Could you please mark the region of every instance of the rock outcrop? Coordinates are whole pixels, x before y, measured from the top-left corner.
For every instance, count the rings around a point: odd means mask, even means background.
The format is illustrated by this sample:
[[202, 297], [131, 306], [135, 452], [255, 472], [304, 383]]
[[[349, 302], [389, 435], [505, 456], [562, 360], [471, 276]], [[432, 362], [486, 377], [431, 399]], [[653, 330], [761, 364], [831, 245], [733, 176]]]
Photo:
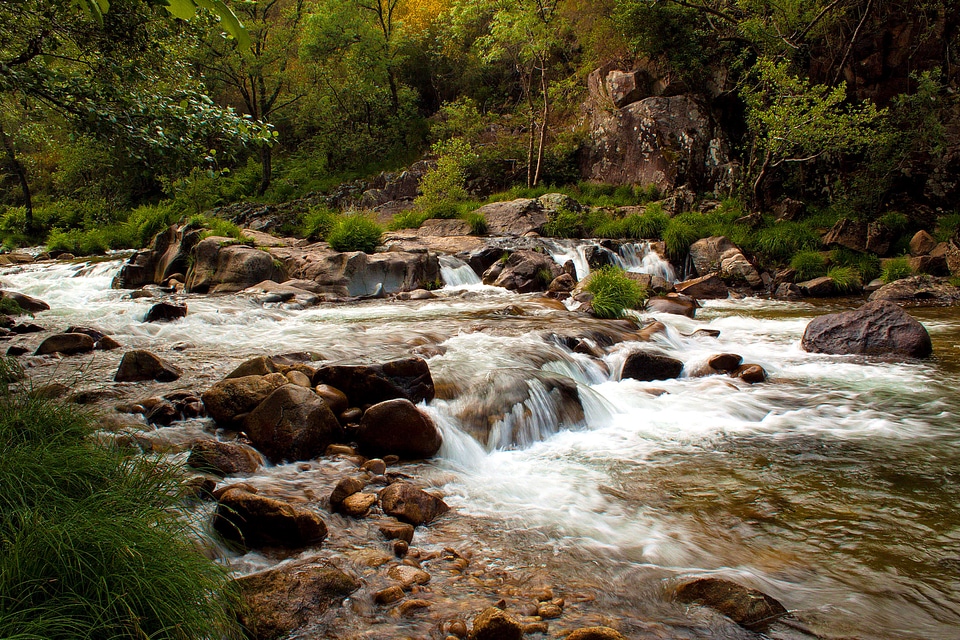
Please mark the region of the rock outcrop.
[[539, 233], [548, 220], [548, 214], [537, 199], [517, 199], [512, 201], [491, 203], [478, 208], [476, 212], [484, 216], [489, 234], [497, 236], [522, 236], [529, 233]]
[[817, 353], [912, 357], [921, 358], [929, 356], [932, 351], [931, 339], [925, 328], [896, 304], [883, 300], [867, 302], [857, 310], [825, 315], [814, 319], [807, 326], [800, 344], [804, 350]]
[[952, 284], [945, 278], [939, 278], [926, 275], [919, 275], [895, 281], [885, 285], [870, 295], [869, 301], [884, 300], [904, 304], [939, 306], [952, 306], [960, 304], [960, 288]]
[[186, 287], [188, 292], [204, 293], [237, 292], [257, 284], [265, 280], [284, 280], [282, 272], [274, 262], [274, 258], [269, 252], [243, 244], [238, 244], [231, 238], [213, 236], [200, 241], [191, 253], [194, 263], [187, 275]]

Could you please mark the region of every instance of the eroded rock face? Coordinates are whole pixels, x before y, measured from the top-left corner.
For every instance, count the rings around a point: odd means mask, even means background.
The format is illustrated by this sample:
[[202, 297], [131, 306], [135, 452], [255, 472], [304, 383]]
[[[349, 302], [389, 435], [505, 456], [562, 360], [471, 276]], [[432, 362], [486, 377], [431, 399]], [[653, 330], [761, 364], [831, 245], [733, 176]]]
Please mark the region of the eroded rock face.
[[186, 273], [188, 269], [188, 257], [193, 247], [199, 242], [201, 229], [181, 228], [174, 225], [159, 233], [154, 239], [150, 249], [139, 251], [132, 256], [123, 266], [112, 284], [113, 288], [131, 289], [141, 287], [148, 284], [160, 284], [175, 273]]
[[311, 620], [319, 619], [329, 608], [337, 605], [347, 596], [360, 587], [360, 581], [345, 573], [327, 560], [310, 559], [238, 578], [236, 582], [245, 605], [241, 610], [241, 623], [255, 640], [273, 640], [285, 637]]
[[920, 358], [929, 356], [932, 351], [931, 339], [925, 328], [896, 304], [883, 300], [867, 302], [857, 310], [821, 316], [811, 321], [805, 330], [801, 343], [803, 350], [817, 353], [912, 357]]
[[951, 306], [960, 304], [960, 288], [953, 285], [945, 278], [939, 278], [926, 275], [920, 275], [895, 281], [885, 285], [870, 295], [869, 301], [885, 300], [898, 303], [938, 306]]
[[270, 547], [300, 548], [310, 545], [319, 545], [327, 536], [327, 528], [323, 520], [315, 513], [307, 509], [249, 492], [242, 487], [230, 488], [221, 494], [214, 518], [214, 528], [222, 537], [251, 548]]
[[724, 236], [714, 236], [698, 240], [691, 245], [689, 249], [690, 258], [698, 275], [705, 276], [719, 270], [721, 258], [728, 250], [739, 250], [734, 243]]
[[415, 526], [426, 524], [449, 511], [449, 506], [441, 499], [418, 488], [407, 482], [395, 482], [381, 491], [379, 497], [381, 507], [385, 513]]
[[434, 397], [434, 384], [427, 362], [421, 358], [411, 357], [374, 365], [338, 365], [323, 367], [318, 370], [312, 380], [315, 385], [326, 384], [345, 393], [353, 406], [373, 404], [397, 398], [405, 398], [415, 404], [425, 400], [430, 402]]
[[489, 235], [497, 236], [521, 236], [532, 232], [539, 233], [548, 219], [548, 215], [537, 199], [517, 199], [512, 201], [492, 203], [478, 208], [475, 212], [484, 215], [486, 221]]
[[357, 438], [362, 450], [369, 455], [396, 455], [404, 459], [429, 458], [436, 454], [442, 443], [442, 438], [433, 420], [408, 400], [400, 398], [376, 404], [363, 413]]
[[756, 631], [763, 631], [773, 622], [788, 613], [781, 603], [758, 590], [747, 588], [727, 580], [712, 578], [705, 578], [686, 583], [676, 589], [675, 598], [680, 602], [701, 604], [721, 613], [743, 627]]
[[282, 272], [274, 263], [274, 258], [270, 253], [246, 245], [236, 244], [233, 239], [214, 236], [200, 241], [193, 250], [194, 264], [188, 275], [187, 290], [191, 292], [205, 293], [210, 292], [237, 292], [257, 284], [265, 280], [284, 280]]
[[310, 389], [292, 384], [288, 384], [275, 389], [247, 415], [243, 422], [244, 429], [257, 449], [273, 462], [308, 460], [322, 454], [328, 446], [342, 438], [342, 427], [324, 400]]

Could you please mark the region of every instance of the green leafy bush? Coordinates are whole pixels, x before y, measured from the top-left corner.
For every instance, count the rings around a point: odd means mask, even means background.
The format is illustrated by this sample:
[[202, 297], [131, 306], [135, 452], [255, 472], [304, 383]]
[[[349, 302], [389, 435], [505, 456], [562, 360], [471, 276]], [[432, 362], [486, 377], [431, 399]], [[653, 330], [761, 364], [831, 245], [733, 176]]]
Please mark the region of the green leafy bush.
[[825, 275], [827, 270], [826, 264], [826, 260], [819, 252], [813, 251], [802, 251], [795, 254], [791, 260], [790, 267], [797, 271], [797, 279], [804, 280], [808, 280]]
[[594, 295], [591, 305], [595, 316], [602, 318], [620, 318], [627, 309], [636, 309], [646, 297], [646, 290], [637, 282], [631, 279], [619, 267], [606, 266], [592, 273], [585, 289]]
[[882, 267], [881, 278], [883, 282], [888, 284], [900, 279], [906, 278], [912, 275], [912, 270], [909, 261], [906, 257], [898, 257], [886, 261]]
[[886, 213], [879, 218], [878, 222], [894, 234], [902, 234], [906, 232], [909, 226], [909, 218], [905, 214], [894, 211]]
[[339, 216], [338, 213], [324, 206], [316, 206], [310, 208], [301, 221], [300, 233], [306, 238], [313, 240], [323, 238], [330, 232]]
[[130, 212], [125, 223], [128, 228], [127, 232], [132, 241], [130, 248], [142, 248], [148, 246], [158, 233], [176, 222], [179, 216], [168, 202], [155, 205], [143, 205]]
[[836, 266], [829, 269], [827, 275], [833, 282], [837, 291], [841, 293], [852, 293], [862, 288], [862, 284], [859, 272], [853, 267]]
[[366, 253], [373, 253], [379, 244], [383, 231], [382, 227], [371, 218], [359, 213], [345, 215], [339, 218], [327, 235], [326, 240], [334, 250], [342, 252], [353, 251], [362, 251]]
[[0, 517], [0, 638], [148, 638], [185, 640], [189, 638], [240, 638], [235, 611], [238, 599], [225, 569], [205, 557], [198, 543], [203, 534], [191, 527], [184, 512], [184, 478], [179, 469], [157, 459], [125, 455], [121, 450], [100, 445], [91, 436], [96, 425], [73, 408], [6, 392], [0, 402]]
[[543, 229], [545, 235], [552, 237], [567, 238], [578, 238], [584, 236], [584, 232], [583, 217], [581, 213], [562, 208], [548, 220]]

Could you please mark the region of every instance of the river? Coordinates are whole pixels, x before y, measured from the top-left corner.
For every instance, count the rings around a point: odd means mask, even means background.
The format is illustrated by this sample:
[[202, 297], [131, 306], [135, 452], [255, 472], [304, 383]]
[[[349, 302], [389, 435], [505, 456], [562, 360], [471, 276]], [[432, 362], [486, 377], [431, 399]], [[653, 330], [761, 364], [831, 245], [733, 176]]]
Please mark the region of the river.
[[[249, 356], [307, 351], [322, 361], [385, 361], [429, 346], [429, 365], [441, 394], [425, 408], [443, 429], [444, 444], [436, 460], [403, 467], [417, 482], [440, 490], [454, 510], [414, 538], [434, 578], [424, 593], [434, 604], [428, 612], [408, 619], [373, 606], [369, 594], [386, 584], [379, 569], [389, 556], [366, 522], [325, 514], [332, 533], [322, 551], [365, 579], [365, 586], [342, 607], [310, 625], [299, 637], [359, 638], [442, 637], [441, 621], [473, 613], [501, 598], [519, 604], [528, 590], [548, 585], [568, 600], [563, 618], [551, 622], [551, 635], [587, 624], [609, 623], [630, 638], [745, 638], [757, 637], [707, 610], [671, 603], [670, 588], [690, 576], [716, 575], [758, 588], [780, 600], [803, 624], [772, 632], [774, 638], [960, 638], [960, 399], [960, 318], [952, 309], [912, 309], [934, 338], [934, 356], [927, 361], [903, 362], [803, 353], [798, 344], [805, 326], [817, 314], [855, 307], [861, 300], [806, 303], [747, 298], [705, 302], [696, 319], [658, 314], [669, 329], [653, 345], [693, 367], [715, 353], [731, 352], [767, 369], [769, 381], [753, 386], [721, 376], [640, 383], [616, 375], [631, 344], [616, 345], [600, 358], [573, 352], [543, 336], [560, 328], [588, 328], [594, 323], [532, 297], [477, 284], [454, 261], [444, 263], [445, 288], [428, 301], [369, 301], [304, 308], [264, 302], [252, 296], [183, 296], [189, 316], [172, 324], [141, 323], [153, 300], [109, 288], [120, 261], [95, 263], [40, 263], [2, 268], [2, 286], [46, 300], [52, 307], [34, 320], [51, 331], [79, 324], [104, 330], [127, 348], [146, 348], [183, 366], [186, 375], [173, 384], [118, 384], [110, 382], [123, 350], [60, 359], [23, 357], [34, 385], [56, 380], [100, 394], [99, 407], [180, 389], [204, 390]], [[549, 404], [533, 392], [484, 447], [461, 429], [464, 407], [484, 385], [509, 380], [531, 384], [543, 372], [572, 378], [584, 397], [585, 420], [560, 428]], [[344, 461], [270, 466], [249, 481], [301, 502], [318, 501], [347, 469]], [[278, 557], [227, 554], [224, 561], [240, 574], [277, 563]], [[445, 547], [471, 558], [469, 571], [445, 569]], [[662, 265], [627, 255], [627, 267], [662, 274]], [[212, 427], [205, 419], [160, 430], [186, 433]], [[719, 339], [688, 335], [703, 328], [719, 330]], [[40, 337], [27, 335], [16, 342], [35, 346]]]

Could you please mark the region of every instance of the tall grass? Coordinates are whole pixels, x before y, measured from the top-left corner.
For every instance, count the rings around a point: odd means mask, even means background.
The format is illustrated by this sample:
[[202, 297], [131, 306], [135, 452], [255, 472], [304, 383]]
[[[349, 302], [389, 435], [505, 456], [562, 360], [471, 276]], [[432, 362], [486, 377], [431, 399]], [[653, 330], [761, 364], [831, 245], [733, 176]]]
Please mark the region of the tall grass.
[[340, 252], [355, 251], [362, 251], [366, 253], [373, 253], [380, 242], [383, 231], [382, 227], [372, 218], [361, 213], [345, 214], [338, 218], [326, 236], [326, 240], [333, 249]]
[[624, 315], [626, 310], [637, 308], [646, 297], [646, 290], [642, 285], [626, 276], [621, 268], [610, 266], [605, 266], [594, 272], [587, 283], [585, 289], [594, 295], [591, 305], [595, 316], [602, 318], [618, 318]]
[[91, 441], [92, 422], [74, 408], [7, 392], [0, 397], [0, 540], [0, 637], [17, 639], [128, 638], [184, 639], [240, 637], [235, 615], [236, 596], [224, 569], [206, 558], [198, 548], [196, 533], [182, 516], [181, 477], [178, 470], [155, 459], [129, 456]]

